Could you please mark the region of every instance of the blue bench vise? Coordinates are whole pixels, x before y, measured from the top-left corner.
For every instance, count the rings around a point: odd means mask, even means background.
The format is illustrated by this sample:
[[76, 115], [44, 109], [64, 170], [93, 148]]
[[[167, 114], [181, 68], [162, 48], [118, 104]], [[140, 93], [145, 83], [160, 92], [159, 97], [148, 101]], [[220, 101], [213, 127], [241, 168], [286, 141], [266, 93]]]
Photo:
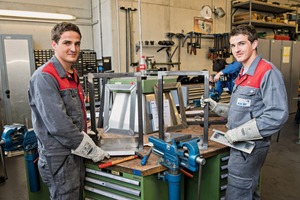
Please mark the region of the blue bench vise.
[[[201, 169], [203, 168], [200, 166], [205, 164], [205, 159], [201, 157], [198, 145], [198, 143], [202, 139], [199, 137], [192, 138], [191, 135], [184, 135], [179, 137], [172, 139], [171, 143], [166, 142], [163, 140], [153, 136], [151, 136], [147, 139], [153, 144], [153, 152], [158, 155], [162, 157], [160, 164], [168, 168], [168, 170], [162, 178], [168, 182], [168, 195], [169, 193], [168, 200], [180, 200], [180, 189], [181, 175], [180, 168], [184, 168], [189, 170], [193, 172], [199, 171], [199, 176], [201, 179]], [[200, 188], [200, 183], [198, 183], [198, 184]]]
[[23, 147], [24, 135], [27, 131], [27, 127], [21, 124], [13, 124], [11, 125], [6, 125], [4, 126], [4, 130], [2, 134], [3, 146], [5, 151], [11, 151], [18, 150], [22, 150]]

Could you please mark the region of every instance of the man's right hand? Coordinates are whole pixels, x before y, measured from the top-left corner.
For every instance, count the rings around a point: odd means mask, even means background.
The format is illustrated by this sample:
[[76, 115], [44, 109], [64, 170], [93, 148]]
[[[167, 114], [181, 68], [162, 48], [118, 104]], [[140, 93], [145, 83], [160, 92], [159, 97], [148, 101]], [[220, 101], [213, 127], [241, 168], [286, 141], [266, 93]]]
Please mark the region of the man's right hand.
[[109, 154], [96, 145], [92, 139], [84, 132], [82, 132], [83, 134], [83, 138], [79, 146], [74, 150], [72, 150], [72, 153], [79, 156], [86, 158], [91, 159], [95, 162], [98, 162], [104, 159], [104, 158], [108, 158], [110, 157]]
[[228, 114], [229, 104], [222, 103], [218, 103], [212, 99], [210, 98], [206, 98], [208, 99], [204, 99], [204, 102], [209, 104], [209, 106], [210, 110], [217, 114], [218, 115], [222, 117], [227, 118], [228, 116]]

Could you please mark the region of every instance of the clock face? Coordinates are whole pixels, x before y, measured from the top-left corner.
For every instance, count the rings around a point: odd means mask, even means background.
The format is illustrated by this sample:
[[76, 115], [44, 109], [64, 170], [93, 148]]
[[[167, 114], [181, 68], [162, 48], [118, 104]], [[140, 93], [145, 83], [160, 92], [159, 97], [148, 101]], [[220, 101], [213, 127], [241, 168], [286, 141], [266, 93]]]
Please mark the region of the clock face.
[[206, 19], [211, 19], [212, 15], [212, 10], [210, 6], [206, 5], [202, 7], [200, 12], [200, 16]]

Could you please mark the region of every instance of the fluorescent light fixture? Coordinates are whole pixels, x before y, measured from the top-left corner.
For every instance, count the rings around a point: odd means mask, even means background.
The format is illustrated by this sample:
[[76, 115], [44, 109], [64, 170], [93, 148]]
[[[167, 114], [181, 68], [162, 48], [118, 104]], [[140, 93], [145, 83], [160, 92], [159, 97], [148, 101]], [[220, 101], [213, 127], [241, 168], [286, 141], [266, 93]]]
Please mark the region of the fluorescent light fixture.
[[76, 18], [75, 16], [67, 14], [52, 13], [42, 12], [27, 11], [15, 10], [10, 10], [0, 9], [0, 16], [9, 17], [28, 18], [43, 19], [62, 20], [75, 20]]

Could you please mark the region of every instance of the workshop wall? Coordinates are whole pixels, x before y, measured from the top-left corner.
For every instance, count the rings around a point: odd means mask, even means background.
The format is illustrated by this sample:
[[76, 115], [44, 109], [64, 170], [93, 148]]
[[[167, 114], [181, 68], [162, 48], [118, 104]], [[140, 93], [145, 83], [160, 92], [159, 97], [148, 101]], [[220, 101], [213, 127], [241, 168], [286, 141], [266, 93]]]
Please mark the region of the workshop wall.
[[[208, 5], [214, 9], [214, 6], [223, 8], [226, 14], [223, 18], [213, 15], [213, 33], [220, 33], [229, 32], [230, 20], [230, 0], [191, 0], [187, 1], [183, 0], [141, 0], [141, 13], [142, 35], [142, 41], [154, 41], [156, 45], [158, 41], [167, 40], [166, 33], [170, 32], [175, 33], [181, 33], [185, 34], [194, 30], [194, 17], [200, 17], [200, 10], [204, 5]], [[131, 8], [138, 8], [138, 0], [119, 0], [117, 6], [116, 3], [112, 3], [111, 14], [114, 19], [112, 22], [112, 33], [115, 39], [111, 42], [114, 47], [112, 52], [114, 68], [117, 72], [119, 70], [122, 72], [126, 71], [126, 11], [119, 9], [120, 7]], [[212, 62], [207, 56], [209, 47], [213, 47], [213, 39], [201, 39], [201, 49], [197, 49], [197, 55], [190, 55], [187, 51], [187, 46], [186, 44], [182, 47], [180, 56], [181, 62], [181, 70], [194, 70], [211, 69]], [[143, 45], [142, 50], [136, 51], [136, 47], [139, 43], [140, 39], [139, 34], [139, 20], [138, 11], [131, 12], [132, 20], [132, 38], [134, 49], [133, 48], [134, 57], [133, 62], [138, 62], [141, 55], [141, 53], [146, 56], [154, 56], [156, 62], [162, 63], [167, 61], [167, 55], [165, 50], [158, 52], [159, 47], [151, 47], [151, 45]], [[172, 48], [171, 52], [172, 54], [178, 43], [178, 38], [172, 37], [175, 44]], [[178, 49], [172, 58], [172, 62], [177, 62], [178, 58]], [[170, 70], [178, 70], [176, 64], [173, 69], [171, 66]], [[132, 72], [136, 68], [129, 68]], [[118, 50], [118, 43], [120, 48]], [[119, 41], [116, 39], [119, 37]]]
[[[82, 49], [93, 49], [93, 34], [91, 20], [91, 0], [66, 0], [62, 1], [58, 0], [42, 0], [38, 1], [34, 0], [27, 0], [25, 1], [21, 0], [0, 0], [0, 9], [10, 9], [31, 11], [46, 12], [59, 13], [72, 14], [78, 18], [73, 22], [77, 24], [80, 28], [83, 36], [82, 41]], [[51, 41], [50, 32], [52, 28], [57, 22], [55, 21], [27, 20], [0, 17], [0, 34], [27, 34], [33, 36], [34, 45], [34, 49], [51, 49]]]
[[[33, 0], [0, 0], [0, 9], [13, 9], [39, 11], [73, 14], [78, 18], [74, 22], [80, 27], [83, 36], [82, 45], [82, 49], [94, 49], [97, 53], [98, 58], [105, 56], [112, 56], [113, 69], [117, 72], [126, 72], [126, 43], [125, 36], [126, 24], [125, 19], [126, 13], [119, 7], [134, 8], [138, 8], [138, 0], [67, 0], [63, 1], [57, 0], [43, 0], [39, 1]], [[194, 17], [200, 17], [200, 10], [204, 5], [208, 5], [212, 8], [217, 7], [222, 7], [226, 14], [222, 19], [213, 14], [213, 33], [224, 33], [230, 31], [230, 0], [141, 0], [142, 41], [154, 41], [167, 40], [166, 35], [167, 32], [180, 33], [186, 34], [194, 29]], [[33, 36], [34, 44], [34, 49], [51, 49], [50, 30], [56, 22], [52, 21], [48, 21], [11, 19], [0, 17], [0, 34], [28, 34]], [[197, 55], [191, 55], [187, 53], [187, 44], [182, 47], [180, 56], [181, 60], [181, 70], [200, 70], [207, 69], [211, 70], [212, 62], [207, 56], [209, 47], [213, 47], [213, 39], [201, 39], [201, 49], [197, 49]], [[138, 10], [132, 13], [132, 24], [133, 62], [138, 62], [140, 57], [141, 53], [146, 56], [154, 56], [156, 62], [166, 62], [166, 51], [164, 50], [157, 52], [159, 48], [143, 47], [142, 50], [137, 51], [135, 46], [139, 44], [139, 25]], [[173, 62], [177, 62], [178, 56], [178, 51], [176, 51], [172, 59]], [[173, 38], [175, 44], [172, 48], [171, 54], [177, 45], [177, 39]], [[280, 0], [276, 1], [282, 3], [289, 3], [289, 0]], [[170, 70], [178, 70], [176, 65]], [[232, 60], [228, 58], [228, 63]], [[134, 71], [134, 67], [129, 70]]]

